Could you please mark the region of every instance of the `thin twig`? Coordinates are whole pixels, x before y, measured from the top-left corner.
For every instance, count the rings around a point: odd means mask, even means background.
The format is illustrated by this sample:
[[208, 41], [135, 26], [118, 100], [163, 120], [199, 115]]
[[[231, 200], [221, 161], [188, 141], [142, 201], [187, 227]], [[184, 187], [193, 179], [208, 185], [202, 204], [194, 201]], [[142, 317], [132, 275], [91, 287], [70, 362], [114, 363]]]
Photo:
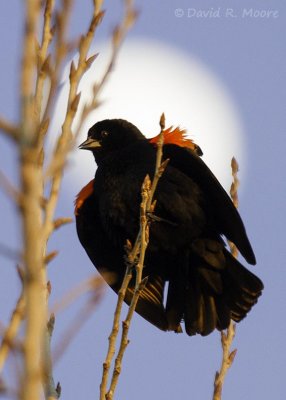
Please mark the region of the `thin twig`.
[[[61, 0], [61, 9], [56, 13], [55, 18], [56, 22], [55, 25], [50, 32], [55, 38], [54, 45], [55, 49], [53, 53], [54, 53], [54, 58], [53, 67], [49, 69], [50, 86], [46, 104], [45, 108], [42, 112], [42, 121], [47, 120], [50, 114], [52, 105], [55, 99], [59, 84], [61, 70], [62, 68], [63, 62], [68, 55], [72, 50], [67, 41], [66, 36], [70, 19], [73, 1], [74, 0]], [[48, 18], [46, 18], [47, 26], [48, 24]]]
[[86, 58], [95, 32], [95, 30], [100, 23], [103, 16], [102, 12], [97, 13], [95, 7], [87, 33], [83, 36], [81, 38], [78, 50], [79, 50], [79, 59], [76, 67], [72, 61], [70, 72], [70, 86], [68, 98], [68, 103], [66, 116], [63, 125], [61, 134], [57, 143], [55, 151], [50, 165], [48, 168], [48, 175], [52, 176], [52, 181], [50, 195], [46, 205], [45, 211], [44, 236], [47, 241], [53, 230], [53, 226], [51, 222], [54, 214], [62, 178], [62, 171], [65, 165], [66, 157], [71, 148], [72, 136], [72, 123], [76, 114], [80, 98], [80, 93], [77, 93], [79, 83], [83, 75], [89, 67], [92, 61]]
[[6, 360], [15, 338], [17, 334], [22, 321], [24, 316], [24, 312], [25, 304], [24, 293], [22, 289], [20, 296], [18, 300], [15, 308], [13, 312], [8, 326], [4, 333], [2, 341], [0, 348], [0, 373], [1, 373]]
[[[221, 333], [222, 355], [222, 359], [220, 371], [215, 373], [213, 400], [221, 400], [223, 386], [226, 375], [234, 360], [237, 350], [237, 349], [231, 351], [231, 347], [233, 340], [235, 336], [235, 330], [236, 326], [231, 319], [229, 326], [226, 331], [226, 333], [222, 331]], [[239, 169], [238, 164], [234, 156], [231, 161], [231, 165], [232, 171], [233, 181], [231, 185], [230, 194], [233, 202], [236, 208], [238, 207], [238, 191], [239, 181], [237, 175]], [[238, 251], [236, 247], [233, 243], [229, 241], [229, 244], [231, 252], [234, 257], [238, 257]]]
[[[42, 167], [44, 162], [44, 141], [49, 125], [49, 118], [41, 119], [43, 112], [44, 105], [43, 96], [45, 83], [48, 77], [52, 76], [51, 55], [47, 52], [54, 36], [55, 31], [52, 27], [52, 16], [54, 8], [55, 0], [46, 0], [45, 2], [44, 19], [42, 33], [42, 37], [37, 56], [37, 72], [35, 94], [34, 96], [35, 100], [35, 119], [38, 127], [37, 144], [39, 158], [38, 156], [39, 167]], [[50, 98], [51, 88], [51, 83], [46, 97]]]
[[0, 171], [0, 187], [2, 187], [9, 198], [13, 200], [17, 205], [20, 200], [20, 196], [19, 192], [10, 181], [2, 171]]
[[[117, 25], [113, 32], [112, 39], [112, 50], [110, 58], [104, 73], [99, 82], [95, 83], [93, 87], [93, 93], [92, 98], [89, 103], [85, 104], [80, 113], [79, 121], [75, 135], [75, 140], [81, 131], [84, 122], [93, 110], [94, 111], [100, 104], [99, 99], [99, 95], [106, 82], [109, 78], [112, 72], [117, 61], [119, 51], [128, 32], [131, 28], [135, 22], [137, 17], [137, 12], [133, 6], [133, 0], [124, 0], [124, 15], [121, 23]], [[98, 2], [102, 4], [102, 1]]]
[[124, 300], [130, 281], [132, 277], [132, 268], [129, 264], [126, 269], [125, 275], [120, 289], [118, 293], [118, 297], [114, 315], [113, 323], [111, 333], [108, 339], [109, 343], [107, 353], [105, 360], [103, 364], [103, 369], [102, 378], [100, 386], [100, 400], [105, 400], [106, 392], [108, 381], [109, 372], [112, 360], [115, 353], [115, 349], [116, 341], [119, 330], [119, 326], [122, 307]]
[[168, 161], [167, 159], [163, 164], [162, 162], [163, 150], [164, 138], [165, 120], [165, 116], [163, 112], [160, 118], [160, 127], [161, 129], [157, 144], [157, 150], [156, 161], [154, 178], [152, 182], [150, 195], [148, 199], [147, 206], [147, 211], [150, 211], [152, 202], [153, 201], [153, 197], [158, 184], [158, 182], [163, 172], [167, 165]]
[[145, 253], [148, 245], [148, 241], [149, 233], [148, 235], [147, 205], [150, 193], [151, 182], [149, 176], [147, 175], [143, 183], [141, 192], [142, 200], [140, 207], [140, 233], [141, 240], [139, 258], [136, 268], [136, 279], [135, 290], [128, 311], [126, 319], [122, 322], [122, 332], [119, 350], [115, 362], [110, 388], [105, 396], [106, 400], [112, 400], [114, 393], [121, 371], [121, 366], [123, 357], [127, 346], [129, 342], [128, 338], [128, 334], [131, 321], [141, 292], [144, 288], [147, 282], [147, 277], [142, 282], [142, 274], [144, 263]]
[[144, 289], [147, 283], [148, 279], [147, 277], [143, 279], [135, 290], [132, 299], [126, 318], [122, 323], [122, 334], [121, 338], [120, 345], [115, 362], [114, 368], [109, 390], [106, 395], [106, 400], [112, 400], [114, 395], [114, 394], [118, 381], [121, 371], [122, 361], [126, 348], [129, 343], [128, 335], [131, 321], [138, 301], [141, 293]]
[[[156, 164], [155, 169], [154, 178], [151, 185], [150, 194], [148, 198], [148, 203], [146, 206], [148, 212], [154, 212], [153, 208], [152, 201], [158, 182], [162, 174], [168, 163], [168, 159], [161, 163], [163, 153], [162, 152], [164, 140], [164, 136], [163, 132], [165, 128], [165, 116], [163, 112], [160, 119], [160, 128], [161, 128], [157, 144]], [[132, 249], [128, 250], [128, 260], [130, 264], [134, 264], [135, 259], [139, 253], [141, 240], [141, 230], [139, 230], [135, 243]]]
[[17, 132], [17, 127], [13, 125], [2, 117], [0, 119], [0, 130], [8, 137], [14, 141], [18, 140], [17, 139], [18, 131]]
[[69, 224], [73, 222], [73, 218], [69, 217], [60, 217], [62, 218], [57, 218], [54, 222], [54, 230], [56, 230], [63, 226], [64, 225]]
[[35, 115], [33, 90], [34, 86], [34, 76], [36, 64], [36, 40], [38, 27], [39, 15], [41, 7], [41, 0], [26, 0], [26, 19], [23, 49], [22, 58], [21, 81], [21, 97], [20, 101], [21, 107], [21, 140], [25, 146], [28, 143], [32, 143], [36, 136], [35, 121]]
[[220, 371], [216, 373], [215, 377], [214, 386], [213, 400], [221, 400], [222, 390], [223, 385], [226, 375], [234, 360], [237, 350], [230, 351], [233, 340], [235, 336], [235, 324], [231, 321], [229, 326], [226, 332], [227, 333], [221, 332], [221, 342], [223, 354], [221, 366]]
[[58, 362], [61, 357], [65, 352], [71, 342], [76, 335], [82, 328], [87, 321], [93, 314], [96, 307], [100, 302], [102, 298], [103, 292], [103, 285], [96, 283], [95, 285], [89, 288], [91, 296], [73, 319], [73, 321], [64, 334], [60, 342], [56, 347], [53, 358], [53, 363]]
[[[49, 58], [47, 58], [47, 52], [50, 44], [52, 40], [54, 34], [54, 30], [52, 30], [51, 24], [52, 14], [54, 6], [54, 0], [46, 0], [44, 15], [44, 19], [42, 35], [42, 40], [41, 45], [38, 51], [37, 76], [36, 82], [35, 101], [35, 117], [39, 123], [40, 122], [43, 100], [43, 94], [44, 84], [49, 68]], [[43, 143], [40, 139], [39, 143], [39, 148], [41, 148]], [[40, 136], [42, 140], [43, 135]]]
[[44, 264], [46, 265], [50, 263], [50, 262], [54, 260], [54, 259], [58, 254], [59, 252], [55, 250], [51, 252], [46, 255], [44, 259]]
[[43, 353], [44, 351], [43, 358], [44, 362], [43, 379], [44, 392], [46, 400], [55, 400], [59, 399], [59, 394], [53, 378], [52, 358], [51, 355], [51, 341], [53, 333], [55, 322], [55, 317], [52, 313], [48, 322], [45, 335], [45, 342], [43, 348]]
[[96, 275], [91, 277], [80, 283], [76, 286], [68, 291], [64, 296], [51, 307], [51, 313], [56, 315], [60, 312], [64, 310], [77, 300], [83, 295], [89, 292], [102, 291], [103, 287], [104, 280], [100, 275]]
[[[237, 162], [235, 158], [233, 157], [231, 161], [231, 164], [233, 181], [231, 185], [230, 192], [231, 198], [236, 208], [238, 208], [238, 194], [239, 180], [237, 176], [239, 169], [238, 163]], [[238, 250], [236, 246], [230, 241], [228, 241], [228, 242], [232, 255], [237, 258], [238, 256]]]
[[[142, 280], [142, 275], [146, 250], [149, 242], [149, 230], [148, 213], [153, 212], [154, 211], [153, 198], [159, 179], [163, 172], [167, 164], [166, 162], [162, 163], [162, 158], [163, 138], [164, 140], [163, 132], [165, 125], [165, 118], [163, 113], [160, 120], [161, 131], [158, 145], [155, 169], [153, 182], [151, 182], [149, 176], [146, 176], [142, 185], [141, 194], [142, 199], [140, 207], [140, 228], [133, 249], [129, 252], [128, 259], [127, 273], [131, 274], [131, 269], [139, 252], [138, 262], [136, 264], [136, 279], [135, 288], [126, 318], [122, 324], [122, 332], [119, 350], [116, 358], [110, 385], [108, 392], [106, 394], [106, 385], [104, 388], [103, 383], [107, 384], [109, 368], [108, 369], [104, 365], [100, 396], [100, 400], [112, 400], [121, 370], [122, 360], [127, 346], [129, 342], [128, 338], [129, 328], [139, 297], [147, 282], [147, 278]], [[116, 331], [111, 333], [115, 336], [111, 355], [108, 351], [109, 363], [109, 367], [115, 350], [115, 346], [116, 336], [118, 332], [118, 325], [120, 318], [121, 309], [118, 309], [115, 314], [114, 321], [116, 318], [117, 322]]]

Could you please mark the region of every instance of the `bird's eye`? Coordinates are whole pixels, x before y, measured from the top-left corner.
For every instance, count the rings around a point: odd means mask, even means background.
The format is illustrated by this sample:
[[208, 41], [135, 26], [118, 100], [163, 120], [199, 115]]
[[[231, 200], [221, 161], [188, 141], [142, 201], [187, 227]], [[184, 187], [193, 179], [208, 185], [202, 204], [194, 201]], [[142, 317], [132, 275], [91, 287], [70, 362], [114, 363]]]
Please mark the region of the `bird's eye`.
[[109, 132], [105, 131], [101, 131], [101, 137], [104, 138], [108, 136]]

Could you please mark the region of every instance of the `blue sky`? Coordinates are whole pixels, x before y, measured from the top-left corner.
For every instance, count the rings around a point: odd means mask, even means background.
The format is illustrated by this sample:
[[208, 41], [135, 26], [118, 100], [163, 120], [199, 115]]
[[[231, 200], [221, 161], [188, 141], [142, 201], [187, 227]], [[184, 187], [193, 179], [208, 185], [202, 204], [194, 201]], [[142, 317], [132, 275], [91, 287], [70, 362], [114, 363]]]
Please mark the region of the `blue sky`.
[[[238, 348], [237, 356], [225, 383], [223, 399], [285, 399], [283, 380], [286, 368], [285, 340], [286, 324], [284, 316], [286, 300], [285, 237], [285, 202], [286, 198], [285, 177], [285, 80], [286, 62], [285, 47], [286, 5], [280, 1], [261, 0], [219, 1], [170, 0], [149, 2], [140, 1], [136, 3], [141, 16], [129, 36], [160, 40], [200, 59], [228, 88], [242, 119], [248, 160], [243, 193], [240, 199], [240, 209], [257, 257], [257, 265], [252, 270], [260, 276], [266, 285], [263, 296], [245, 321], [238, 325], [234, 346]], [[127, 350], [116, 398], [128, 400], [189, 398], [201, 400], [211, 398], [214, 374], [220, 363], [220, 335], [216, 332], [205, 338], [160, 332], [136, 316], [130, 332], [131, 342]], [[62, 399], [84, 398], [91, 399], [97, 397], [102, 362], [105, 354], [116, 296], [107, 289], [104, 299], [55, 368], [55, 379], [61, 382], [63, 389]], [[18, 0], [0, 3], [0, 55], [1, 63], [0, 88], [0, 114], [16, 120], [18, 112], [17, 91], [19, 86], [18, 73], [19, 50], [21, 43], [23, 8]], [[80, 281], [94, 273], [93, 267], [79, 244], [73, 224], [55, 233], [49, 249], [60, 249], [60, 255], [49, 267], [49, 275], [53, 288], [51, 303]], [[19, 287], [14, 268], [15, 263], [1, 255], [0, 304], [0, 322], [7, 322]], [[20, 230], [15, 209], [1, 192], [1, 213], [0, 242], [15, 248], [19, 247]], [[9, 143], [1, 137], [1, 169], [16, 183], [17, 158]], [[80, 33], [87, 24], [91, 1], [76, 0], [71, 29], [72, 36]], [[106, 1], [107, 15], [98, 37], [107, 37], [120, 15], [120, 1]], [[65, 180], [57, 215], [72, 215], [74, 194]], [[58, 343], [64, 330], [75, 315], [79, 305], [58, 315], [53, 341]], [[273, 10], [268, 19], [263, 10]], [[11, 375], [11, 368], [4, 373], [6, 377]]]

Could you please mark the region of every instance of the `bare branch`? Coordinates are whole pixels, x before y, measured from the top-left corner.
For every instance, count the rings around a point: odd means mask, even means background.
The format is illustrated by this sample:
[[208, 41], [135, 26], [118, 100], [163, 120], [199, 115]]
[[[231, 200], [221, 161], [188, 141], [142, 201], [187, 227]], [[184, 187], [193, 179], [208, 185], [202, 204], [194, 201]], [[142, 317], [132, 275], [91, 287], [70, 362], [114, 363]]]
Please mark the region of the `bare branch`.
[[[238, 207], [238, 194], [239, 180], [237, 176], [239, 169], [238, 163], [237, 162], [235, 158], [233, 157], [231, 161], [231, 164], [233, 181], [231, 185], [230, 192], [231, 197], [234, 204], [237, 209]], [[228, 241], [229, 246], [232, 254], [234, 257], [238, 257], [238, 250], [234, 244], [230, 241]]]
[[53, 251], [49, 253], [45, 256], [44, 262], [46, 265], [50, 263], [58, 254], [58, 251]]
[[[40, 122], [41, 113], [42, 109], [43, 92], [44, 84], [47, 74], [49, 70], [50, 59], [47, 55], [48, 48], [52, 40], [54, 33], [52, 29], [51, 24], [52, 13], [54, 6], [54, 0], [46, 0], [44, 15], [44, 20], [41, 45], [38, 52], [37, 75], [35, 97], [35, 116], [38, 122]], [[42, 147], [42, 142], [38, 144]]]
[[[117, 25], [113, 32], [112, 39], [112, 52], [108, 63], [105, 71], [99, 82], [95, 83], [93, 89], [93, 96], [90, 102], [84, 105], [79, 118], [79, 123], [75, 135], [75, 139], [76, 139], [82, 128], [84, 122], [91, 112], [97, 108], [100, 105], [98, 97], [107, 80], [108, 80], [111, 73], [117, 60], [118, 54], [122, 44], [128, 32], [131, 28], [136, 20], [137, 16], [137, 12], [133, 6], [133, 0], [124, 0], [124, 15], [121, 23]], [[96, 1], [96, 3], [102, 3], [102, 1]]]
[[43, 364], [44, 366], [43, 375], [44, 375], [43, 379], [44, 391], [46, 400], [55, 400], [59, 399], [59, 394], [53, 378], [52, 361], [50, 346], [51, 341], [55, 323], [55, 318], [54, 314], [51, 314], [50, 318], [47, 325], [45, 337], [45, 344], [43, 348], [44, 350], [43, 358], [44, 362]]
[[[71, 42], [67, 40], [67, 31], [73, 0], [60, 0], [60, 11], [55, 11], [55, 0], [25, 0], [25, 28], [23, 36], [23, 50], [21, 67], [20, 108], [19, 123], [15, 126], [0, 117], [0, 129], [15, 142], [19, 155], [19, 175], [20, 187], [17, 191], [4, 175], [0, 173], [0, 184], [17, 205], [22, 224], [23, 250], [19, 255], [23, 263], [23, 300], [26, 320], [23, 347], [23, 372], [18, 396], [23, 400], [38, 400], [41, 395], [41, 386], [44, 382], [46, 397], [58, 399], [60, 387], [55, 387], [52, 378], [52, 366], [50, 360], [50, 339], [52, 332], [50, 324], [47, 335], [46, 329], [48, 297], [51, 286], [47, 281], [46, 266], [57, 254], [56, 250], [46, 255], [46, 246], [51, 234], [62, 225], [72, 222], [72, 218], [54, 218], [63, 172], [68, 154], [74, 143], [74, 136], [72, 126], [80, 101], [79, 84], [82, 77], [97, 57], [88, 54], [97, 27], [100, 23], [104, 14], [101, 8], [103, 1], [94, 0], [91, 21], [86, 33], [79, 40]], [[79, 60], [75, 66], [72, 62], [70, 74], [70, 87], [66, 114], [59, 139], [52, 155], [52, 160], [46, 175], [44, 169], [44, 140], [49, 128], [50, 111], [58, 90], [62, 65], [66, 57], [74, 48], [74, 42], [78, 44]], [[0, 363], [2, 369], [13, 340], [20, 325], [19, 309], [22, 310], [22, 298], [20, 298], [5, 334], [4, 340], [0, 349]], [[119, 36], [123, 38], [131, 23], [131, 1], [126, 1], [127, 14]], [[38, 38], [41, 6], [44, 6], [43, 26], [40, 41]], [[88, 305], [88, 316], [100, 293], [94, 290], [94, 295]], [[48, 89], [46, 104], [43, 96], [46, 82], [51, 85]], [[46, 199], [45, 194], [49, 187], [50, 193]], [[15, 256], [5, 248], [7, 254]], [[107, 75], [101, 85], [106, 82]], [[80, 317], [76, 323], [80, 324]], [[76, 327], [73, 334], [79, 329]]]
[[[128, 335], [130, 324], [141, 292], [144, 288], [147, 282], [147, 278], [142, 280], [142, 274], [146, 250], [149, 242], [149, 230], [148, 213], [153, 212], [154, 208], [152, 204], [154, 195], [159, 179], [163, 172], [167, 164], [166, 162], [162, 163], [162, 150], [164, 137], [163, 132], [165, 124], [165, 118], [163, 113], [160, 120], [161, 131], [158, 145], [155, 170], [153, 182], [151, 182], [149, 176], [146, 176], [142, 185], [141, 192], [142, 201], [140, 207], [140, 228], [133, 249], [129, 249], [128, 254], [128, 263], [124, 280], [121, 289], [124, 295], [124, 297], [118, 297], [118, 300], [114, 317], [112, 332], [109, 338], [109, 346], [107, 356], [103, 368], [103, 374], [100, 389], [100, 400], [112, 400], [121, 370], [122, 360], [127, 346], [129, 342]], [[119, 350], [116, 358], [109, 390], [106, 394], [106, 390], [110, 365], [115, 352], [115, 345], [117, 336], [119, 329], [119, 322], [123, 300], [132, 275], [132, 270], [135, 263], [136, 265], [136, 279], [135, 288], [125, 321], [122, 324], [122, 332]], [[138, 263], [135, 262], [139, 252]]]
[[36, 53], [36, 41], [41, 4], [41, 0], [26, 0], [26, 16], [21, 73], [21, 119], [19, 127], [20, 176], [21, 194], [21, 200], [19, 209], [22, 217], [23, 241], [24, 250], [23, 255], [26, 273], [24, 282], [25, 292], [26, 313], [27, 317], [24, 344], [24, 371], [21, 390], [21, 400], [39, 399], [41, 383], [39, 371], [39, 350], [42, 345], [44, 324], [46, 319], [45, 271], [43, 260], [44, 249], [41, 232], [42, 211], [40, 201], [43, 196], [42, 174], [38, 167], [38, 154], [35, 147], [37, 136], [37, 125], [35, 117], [34, 78], [37, 64]]
[[11, 317], [9, 324], [4, 333], [2, 341], [0, 347], [0, 373], [1, 373], [6, 360], [18, 332], [20, 326], [24, 317], [25, 302], [23, 289], [21, 293]]
[[80, 297], [88, 292], [95, 293], [102, 290], [104, 281], [101, 276], [97, 275], [98, 276], [93, 276], [82, 282], [75, 287], [68, 291], [58, 302], [53, 305], [51, 309], [51, 313], [58, 315], [57, 314], [65, 309], [73, 303]]
[[114, 395], [114, 394], [118, 381], [121, 371], [122, 360], [126, 349], [129, 343], [128, 334], [131, 321], [138, 301], [140, 296], [141, 291], [143, 290], [146, 284], [148, 279], [144, 278], [140, 283], [140, 284], [135, 292], [130, 306], [128, 312], [126, 319], [122, 323], [122, 333], [120, 345], [118, 353], [116, 359], [111, 382], [110, 387], [106, 395], [106, 400], [112, 400]]
[[8, 196], [11, 199], [17, 204], [18, 203], [20, 199], [20, 195], [19, 192], [13, 185], [1, 170], [0, 173], [0, 188], [1, 186], [4, 190], [4, 191]]
[[109, 372], [112, 360], [114, 356], [116, 348], [115, 348], [117, 336], [119, 331], [119, 325], [122, 307], [123, 303], [130, 281], [132, 277], [132, 266], [128, 265], [126, 269], [125, 275], [120, 289], [118, 293], [118, 297], [115, 311], [114, 316], [112, 330], [110, 335], [108, 339], [109, 340], [109, 344], [108, 348], [107, 355], [103, 364], [103, 371], [102, 378], [100, 386], [100, 400], [105, 400], [106, 392], [108, 381]]
[[[50, 86], [49, 92], [45, 109], [42, 113], [43, 114], [42, 121], [46, 120], [50, 113], [51, 107], [54, 102], [59, 83], [61, 70], [63, 62], [66, 57], [73, 49], [68, 43], [66, 37], [67, 30], [72, 8], [73, 0], [61, 0], [61, 9], [56, 13], [55, 18], [55, 26], [51, 30], [51, 36], [55, 37], [54, 44], [55, 49], [53, 53], [54, 53], [54, 60], [53, 67], [49, 70]], [[46, 17], [46, 25], [48, 26], [49, 21], [48, 14]]]
[[56, 347], [53, 359], [53, 362], [56, 363], [64, 353], [71, 342], [75, 336], [82, 328], [86, 322], [94, 312], [95, 309], [101, 300], [103, 292], [102, 289], [103, 289], [102, 280], [100, 280], [101, 284], [92, 286], [89, 287], [91, 297], [87, 301], [83, 307], [82, 307], [74, 318], [71, 324], [63, 335], [62, 339]]
[[62, 178], [62, 171], [65, 165], [66, 157], [71, 148], [72, 142], [72, 123], [76, 113], [80, 97], [80, 93], [77, 93], [79, 83], [88, 66], [86, 63], [88, 53], [94, 34], [96, 28], [100, 23], [103, 16], [103, 12], [97, 12], [94, 7], [92, 18], [86, 34], [82, 36], [79, 45], [79, 58], [77, 66], [76, 68], [72, 61], [70, 76], [70, 87], [68, 101], [67, 111], [61, 134], [58, 141], [51, 163], [48, 170], [53, 171], [52, 185], [50, 195], [46, 205], [46, 213], [44, 229], [44, 234], [47, 241], [53, 230], [53, 226], [51, 223], [54, 213], [60, 187]]
[[0, 131], [2, 131], [6, 136], [16, 142], [18, 134], [17, 127], [12, 124], [4, 119], [2, 116], [0, 119]]
[[234, 360], [237, 350], [230, 351], [231, 347], [235, 334], [235, 325], [232, 320], [226, 332], [227, 333], [221, 332], [221, 341], [223, 353], [223, 356], [220, 371], [216, 372], [214, 384], [214, 389], [213, 400], [221, 400], [222, 390], [223, 385], [226, 375]]
[[150, 209], [153, 201], [153, 197], [159, 180], [163, 173], [168, 163], [168, 160], [165, 160], [163, 164], [162, 161], [163, 151], [164, 137], [165, 121], [165, 117], [164, 113], [163, 113], [160, 118], [160, 127], [161, 129], [159, 137], [157, 144], [157, 149], [156, 162], [154, 178], [152, 182], [151, 190], [146, 207], [147, 211], [154, 211]]
[[[229, 326], [226, 331], [226, 333], [222, 331], [221, 336], [222, 351], [223, 351], [221, 367], [219, 372], [216, 372], [215, 376], [214, 385], [213, 400], [221, 400], [223, 386], [226, 375], [234, 360], [237, 350], [237, 349], [231, 351], [231, 347], [233, 340], [235, 336], [235, 329], [236, 327], [232, 319]], [[230, 194], [233, 202], [236, 208], [238, 207], [238, 196], [237, 192], [239, 184], [239, 179], [238, 181], [237, 174], [239, 169], [238, 164], [234, 156], [231, 161], [231, 165], [232, 171], [233, 181], [231, 185]], [[238, 251], [236, 247], [232, 242], [228, 241], [232, 255], [235, 257], [238, 257]]]
[[54, 230], [56, 230], [60, 228], [61, 226], [72, 223], [73, 222], [73, 218], [67, 217], [61, 217], [63, 218], [59, 218], [54, 221]]
[[128, 338], [128, 334], [131, 321], [141, 292], [144, 288], [147, 282], [147, 277], [142, 282], [142, 273], [144, 265], [145, 253], [148, 245], [149, 237], [149, 227], [147, 217], [147, 204], [149, 199], [151, 183], [149, 176], [147, 175], [144, 180], [141, 191], [142, 201], [140, 207], [140, 250], [138, 263], [136, 265], [136, 279], [135, 290], [129, 307], [127, 316], [125, 320], [122, 324], [122, 332], [119, 350], [115, 362], [110, 388], [105, 396], [107, 400], [112, 400], [121, 370], [122, 361], [126, 348], [129, 342]]
[[23, 47], [21, 77], [21, 100], [20, 98], [21, 106], [21, 139], [24, 144], [31, 143], [35, 140], [36, 131], [34, 115], [35, 110], [34, 105], [34, 98], [33, 94], [34, 86], [34, 78], [35, 68], [37, 64], [36, 55], [36, 41], [38, 26], [39, 15], [41, 7], [41, 0], [26, 0], [26, 19], [24, 39]]

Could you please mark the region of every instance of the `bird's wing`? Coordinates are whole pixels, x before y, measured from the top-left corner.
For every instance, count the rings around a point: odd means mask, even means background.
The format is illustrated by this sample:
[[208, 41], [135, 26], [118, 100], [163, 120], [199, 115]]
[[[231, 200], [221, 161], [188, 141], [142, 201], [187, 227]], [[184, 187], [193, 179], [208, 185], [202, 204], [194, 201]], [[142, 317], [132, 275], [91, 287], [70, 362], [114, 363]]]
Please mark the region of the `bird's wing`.
[[[118, 294], [126, 269], [124, 249], [117, 247], [111, 242], [103, 229], [95, 207], [94, 189], [94, 179], [80, 191], [76, 199], [75, 204], [75, 211], [77, 232], [80, 241], [92, 262], [113, 290]], [[163, 295], [165, 283], [164, 279], [158, 275], [148, 271], [148, 280], [144, 289], [141, 293], [135, 310], [144, 318], [157, 327], [162, 330], [168, 330], [168, 324], [163, 303]], [[130, 304], [134, 290], [134, 280], [132, 280], [126, 294], [125, 303]]]
[[243, 256], [251, 264], [256, 264], [255, 256], [247, 236], [243, 222], [237, 210], [233, 204], [230, 198], [219, 182], [201, 158], [196, 155], [193, 151], [173, 144], [168, 144], [164, 146], [163, 155], [165, 159], [170, 159], [169, 164], [182, 172], [191, 178], [200, 188], [205, 195], [208, 209], [207, 212], [211, 212], [218, 231], [223, 234], [236, 245]]

